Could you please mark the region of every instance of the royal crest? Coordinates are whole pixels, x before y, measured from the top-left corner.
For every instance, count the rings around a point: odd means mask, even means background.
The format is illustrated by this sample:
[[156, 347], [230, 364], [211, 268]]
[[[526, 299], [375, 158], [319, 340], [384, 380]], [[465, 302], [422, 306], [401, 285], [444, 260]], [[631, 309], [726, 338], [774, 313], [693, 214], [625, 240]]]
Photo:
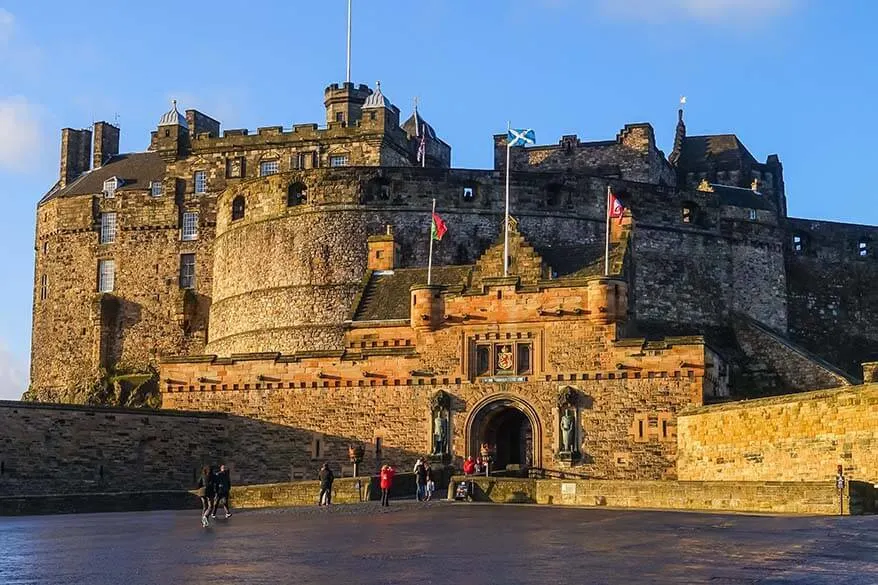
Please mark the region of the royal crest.
[[505, 345], [500, 347], [497, 353], [497, 365], [499, 370], [507, 371], [512, 369], [513, 365], [514, 355], [510, 345]]

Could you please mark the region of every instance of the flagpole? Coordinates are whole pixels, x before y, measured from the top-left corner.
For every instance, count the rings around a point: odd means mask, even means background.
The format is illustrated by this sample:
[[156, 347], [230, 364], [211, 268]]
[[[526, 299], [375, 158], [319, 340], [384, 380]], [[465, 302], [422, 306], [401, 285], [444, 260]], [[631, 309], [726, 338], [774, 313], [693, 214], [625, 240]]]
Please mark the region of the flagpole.
[[606, 215], [606, 225], [605, 248], [605, 276], [609, 276], [609, 253], [610, 245], [609, 241], [610, 235], [610, 208], [611, 188], [608, 184], [607, 191], [606, 204], [607, 208]]
[[508, 276], [509, 244], [509, 211], [510, 189], [510, 163], [511, 143], [509, 139], [509, 131], [511, 128], [511, 123], [507, 122], [507, 150], [506, 173], [505, 206], [504, 237], [504, 277]]
[[352, 20], [352, 0], [348, 0], [348, 8], [347, 31], [347, 65], [346, 80], [349, 84], [351, 80], [351, 42]]
[[430, 286], [431, 284], [432, 260], [433, 248], [433, 228], [435, 220], [434, 218], [436, 203], [435, 197], [432, 201], [432, 211], [430, 219], [429, 246], [428, 272], [427, 279], [427, 285]]

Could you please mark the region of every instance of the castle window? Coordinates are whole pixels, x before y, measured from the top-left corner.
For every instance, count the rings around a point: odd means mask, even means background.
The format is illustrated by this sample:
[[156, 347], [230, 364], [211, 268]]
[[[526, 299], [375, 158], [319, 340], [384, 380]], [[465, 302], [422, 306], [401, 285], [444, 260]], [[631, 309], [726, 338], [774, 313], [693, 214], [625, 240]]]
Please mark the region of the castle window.
[[803, 252], [805, 248], [805, 244], [806, 244], [804, 236], [798, 234], [792, 235], [792, 247], [794, 252], [799, 253]]
[[306, 153], [295, 153], [291, 158], [291, 167], [296, 170], [300, 169], [304, 169], [306, 164]]
[[754, 209], [750, 209], [749, 212], [749, 218], [752, 222], [753, 221], [757, 219], [757, 211]]
[[115, 269], [115, 264], [114, 260], [109, 259], [105, 260], [100, 260], [98, 266], [98, 292], [103, 293], [108, 293], [114, 291]]
[[348, 155], [334, 155], [330, 157], [330, 167], [343, 167], [348, 165]]
[[531, 374], [531, 345], [528, 343], [521, 343], [517, 345], [516, 373], [519, 375]]
[[245, 199], [243, 195], [238, 195], [232, 200], [231, 219], [233, 221], [243, 219], [245, 215]]
[[681, 209], [681, 219], [683, 223], [690, 224], [696, 223], [697, 213], [697, 207], [694, 203], [690, 202], [683, 202]]
[[40, 300], [46, 300], [48, 296], [48, 278], [45, 274], [41, 276], [40, 283]]
[[115, 242], [116, 232], [116, 212], [103, 212], [100, 217], [100, 244], [107, 244]]
[[103, 184], [103, 194], [104, 198], [114, 198], [116, 189], [119, 187], [119, 182], [116, 177], [112, 177], [112, 178], [105, 180]]
[[194, 183], [195, 193], [199, 194], [207, 192], [207, 177], [205, 171], [196, 171], [194, 174]]
[[476, 376], [486, 376], [491, 374], [491, 347], [488, 345], [479, 345], [476, 349], [476, 361], [475, 359], [476, 367]]
[[196, 275], [195, 253], [180, 254], [180, 269], [179, 280], [180, 288], [185, 289], [195, 289]]
[[198, 212], [183, 212], [181, 238], [184, 241], [192, 241], [198, 239]]
[[473, 201], [475, 197], [475, 187], [464, 187], [462, 194], [462, 199], [467, 202]]
[[369, 114], [370, 120], [374, 120], [373, 121], [377, 119], [377, 113], [373, 110], [374, 111], [370, 111]]
[[49, 249], [49, 245], [48, 242], [43, 242], [42, 248], [43, 254], [47, 254]]
[[300, 205], [306, 202], [306, 187], [301, 183], [293, 183], [288, 187], [287, 194], [287, 200], [286, 205], [289, 207]]
[[857, 253], [859, 257], [863, 258], [869, 256], [869, 243], [866, 239], [862, 239], [858, 241], [857, 248]]
[[162, 183], [159, 181], [151, 181], [150, 186], [150, 192], [153, 197], [160, 197], [163, 193]]
[[344, 123], [345, 119], [344, 114], [343, 112], [336, 112], [335, 121], [337, 122]]
[[546, 205], [550, 207], [554, 207], [558, 206], [561, 202], [562, 190], [562, 186], [558, 184], [554, 183], [549, 185], [546, 189]]
[[264, 161], [260, 163], [260, 177], [268, 176], [276, 174], [279, 172], [278, 161], [276, 160], [271, 160], [269, 161]]

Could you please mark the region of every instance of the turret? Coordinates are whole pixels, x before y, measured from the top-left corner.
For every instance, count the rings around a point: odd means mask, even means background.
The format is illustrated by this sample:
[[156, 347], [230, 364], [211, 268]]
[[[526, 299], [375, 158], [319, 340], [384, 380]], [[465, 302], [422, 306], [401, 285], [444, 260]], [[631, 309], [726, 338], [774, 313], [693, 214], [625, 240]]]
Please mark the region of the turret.
[[394, 270], [398, 261], [399, 253], [399, 244], [396, 243], [392, 230], [392, 226], [388, 225], [386, 234], [370, 236], [367, 241], [368, 250], [367, 269], [375, 271]]
[[444, 300], [441, 295], [441, 286], [420, 284], [410, 287], [411, 302], [410, 325], [412, 329], [431, 331], [436, 330], [442, 322], [444, 311]]
[[589, 320], [599, 324], [623, 323], [627, 320], [628, 304], [628, 287], [625, 281], [612, 278], [598, 278], [588, 282], [587, 288], [588, 292], [588, 306], [590, 310]]
[[157, 129], [153, 134], [151, 149], [159, 153], [164, 160], [171, 161], [184, 156], [188, 153], [190, 144], [189, 137], [189, 128], [187, 120], [177, 109], [177, 104], [175, 99], [172, 104], [172, 108], [161, 117]]
[[340, 85], [334, 84], [327, 87], [324, 93], [324, 102], [326, 110], [326, 124], [339, 123], [349, 126], [354, 125], [360, 121], [362, 108], [368, 97], [372, 94], [372, 90], [364, 84], [355, 87], [353, 83], [347, 82]]

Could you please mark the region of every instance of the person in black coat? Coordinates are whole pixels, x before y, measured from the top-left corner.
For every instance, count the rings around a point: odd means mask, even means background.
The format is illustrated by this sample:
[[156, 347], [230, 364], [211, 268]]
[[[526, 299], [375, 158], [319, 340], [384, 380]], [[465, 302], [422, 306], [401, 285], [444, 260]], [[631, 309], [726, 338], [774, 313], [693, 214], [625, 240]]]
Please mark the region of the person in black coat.
[[213, 506], [211, 517], [215, 519], [217, 510], [220, 505], [225, 509], [225, 518], [227, 519], [231, 517], [229, 506], [229, 500], [231, 484], [229, 471], [223, 463], [215, 476], [216, 494]]
[[201, 500], [202, 504], [202, 523], [203, 527], [209, 527], [209, 521], [208, 517], [212, 514], [213, 506], [213, 502], [216, 494], [215, 485], [215, 479], [210, 466], [204, 466], [198, 484], [197, 494]]
[[318, 505], [331, 505], [332, 487], [334, 479], [334, 475], [328, 463], [324, 463], [318, 474], [318, 479], [320, 483], [320, 489]]

